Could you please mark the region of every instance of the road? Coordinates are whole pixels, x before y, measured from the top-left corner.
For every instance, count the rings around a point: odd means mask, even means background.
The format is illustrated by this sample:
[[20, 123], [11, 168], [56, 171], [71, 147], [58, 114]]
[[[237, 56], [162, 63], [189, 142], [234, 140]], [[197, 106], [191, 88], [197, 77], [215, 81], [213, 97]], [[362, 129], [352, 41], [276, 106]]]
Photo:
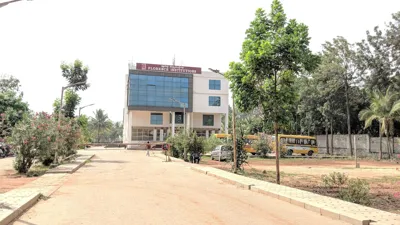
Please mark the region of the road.
[[314, 225], [346, 224], [342, 222], [323, 217], [315, 213], [279, 200], [223, 183], [215, 178], [198, 173], [184, 167], [182, 163], [166, 163], [154, 156], [146, 157], [145, 152], [139, 151], [110, 150], [108, 151], [96, 152], [96, 156], [92, 161], [72, 175], [49, 199], [40, 201], [15, 222], [14, 225], [60, 225], [83, 224], [92, 225], [113, 224], [124, 225], [169, 224], [173, 225], [202, 224], [210, 224], [214, 225], [225, 224], [233, 225], [238, 224], [246, 224], [259, 225], [300, 224]]

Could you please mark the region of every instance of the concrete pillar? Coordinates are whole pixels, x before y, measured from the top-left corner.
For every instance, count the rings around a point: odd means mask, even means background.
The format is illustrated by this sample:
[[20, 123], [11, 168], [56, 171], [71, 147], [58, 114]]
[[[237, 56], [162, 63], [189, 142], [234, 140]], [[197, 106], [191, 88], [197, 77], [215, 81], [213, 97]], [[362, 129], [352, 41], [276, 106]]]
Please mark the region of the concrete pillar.
[[367, 143], [368, 153], [371, 153], [371, 139], [369, 134], [367, 134]]
[[220, 128], [218, 132], [220, 134], [222, 134], [222, 130]]
[[127, 139], [129, 143], [132, 142], [132, 132], [133, 116], [133, 112], [128, 110], [128, 116], [127, 114], [128, 120], [128, 129], [127, 127], [128, 131], [128, 135]]
[[230, 133], [228, 132], [229, 124], [229, 113], [226, 113], [225, 116], [225, 134], [226, 134]]
[[153, 132], [153, 141], [157, 141], [157, 129], [154, 129]]
[[206, 130], [206, 138], [209, 138], [209, 130]]
[[212, 135], [215, 135], [215, 130], [212, 130], [211, 134], [212, 132]]
[[190, 120], [191, 116], [191, 113], [186, 113], [186, 119], [185, 117], [186, 125], [186, 130], [189, 131], [191, 127], [191, 118]]
[[160, 141], [164, 141], [164, 131], [162, 128], [160, 131]]
[[175, 112], [171, 112], [172, 114], [172, 119], [171, 134], [173, 136], [175, 136]]

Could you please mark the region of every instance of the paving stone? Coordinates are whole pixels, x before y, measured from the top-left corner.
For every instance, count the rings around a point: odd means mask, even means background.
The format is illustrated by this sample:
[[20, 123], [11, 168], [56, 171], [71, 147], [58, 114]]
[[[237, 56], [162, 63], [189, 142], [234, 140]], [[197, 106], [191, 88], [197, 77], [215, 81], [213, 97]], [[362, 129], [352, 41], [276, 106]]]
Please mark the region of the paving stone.
[[190, 167], [194, 170], [210, 175], [229, 183], [247, 185], [251, 191], [253, 191], [288, 202], [318, 213], [324, 216], [345, 221], [353, 224], [368, 225], [372, 220], [374, 225], [383, 224], [381, 225], [392, 224], [400, 225], [400, 215], [387, 212], [348, 202], [338, 199], [326, 196], [323, 196], [309, 192], [289, 187], [245, 177], [225, 171], [214, 168], [197, 166]]

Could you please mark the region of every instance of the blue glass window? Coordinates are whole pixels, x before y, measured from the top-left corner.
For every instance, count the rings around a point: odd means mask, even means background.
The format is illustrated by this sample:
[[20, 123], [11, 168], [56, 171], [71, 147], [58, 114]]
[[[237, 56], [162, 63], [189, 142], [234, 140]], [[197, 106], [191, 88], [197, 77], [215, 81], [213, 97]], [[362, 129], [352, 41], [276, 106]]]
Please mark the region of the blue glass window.
[[219, 80], [209, 80], [209, 90], [221, 90], [221, 81]]
[[163, 114], [161, 113], [151, 113], [151, 119], [150, 123], [156, 125], [162, 125], [163, 123]]
[[188, 104], [189, 94], [189, 78], [179, 77], [166, 77], [162, 76], [142, 75], [130, 74], [129, 79], [130, 79], [129, 83], [128, 106], [139, 106], [172, 107], [181, 108], [180, 103], [175, 103], [169, 100], [171, 98], [184, 102]]
[[209, 106], [221, 106], [221, 98], [217, 96], [209, 96]]
[[203, 115], [203, 126], [214, 126], [214, 115]]

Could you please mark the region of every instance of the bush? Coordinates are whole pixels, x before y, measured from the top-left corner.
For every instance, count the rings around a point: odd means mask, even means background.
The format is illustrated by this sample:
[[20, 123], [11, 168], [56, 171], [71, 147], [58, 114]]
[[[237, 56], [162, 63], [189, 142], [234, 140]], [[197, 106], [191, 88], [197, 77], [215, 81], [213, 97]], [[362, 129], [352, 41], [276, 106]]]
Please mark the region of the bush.
[[324, 175], [322, 176], [322, 180], [325, 186], [325, 187], [334, 188], [334, 187], [337, 188], [341, 187], [346, 184], [348, 180], [348, 176], [346, 174], [337, 172], [333, 172], [328, 175]]
[[253, 145], [258, 154], [262, 156], [262, 157], [266, 157], [267, 153], [269, 153], [271, 152], [271, 148], [270, 147], [267, 139], [265, 138], [260, 138], [260, 140], [254, 141]]
[[213, 135], [212, 137], [205, 139], [204, 144], [204, 151], [206, 152], [210, 152], [214, 150], [218, 145], [222, 145], [223, 143], [223, 141], [217, 138]]
[[[242, 138], [237, 138], [236, 141], [237, 159], [237, 167], [240, 171], [244, 171], [244, 167], [243, 167], [247, 162], [248, 157], [246, 152], [243, 147], [244, 147], [244, 139]], [[233, 162], [233, 152], [230, 161]], [[232, 172], [234, 169], [234, 164], [232, 164]]]
[[76, 153], [76, 145], [80, 135], [79, 130], [79, 126], [75, 120], [73, 119], [64, 118], [61, 122], [61, 126], [58, 126], [54, 117], [44, 112], [42, 112], [35, 115], [27, 115], [13, 128], [11, 139], [16, 155], [14, 166], [17, 171], [21, 173], [27, 173], [35, 160], [37, 160], [47, 167], [54, 160], [56, 148], [60, 157], [66, 157]]
[[175, 157], [184, 159], [188, 162], [187, 153], [193, 154], [194, 152], [203, 153], [204, 153], [204, 142], [205, 142], [203, 138], [197, 136], [196, 132], [193, 132], [186, 134], [183, 132], [179, 132], [173, 137], [171, 136], [167, 138], [167, 142], [171, 145], [172, 156]]
[[369, 190], [370, 190], [368, 182], [357, 178], [358, 179], [350, 179], [348, 182], [347, 188], [341, 189], [339, 192], [339, 198], [343, 199], [343, 200], [355, 203], [364, 205], [368, 205], [371, 203], [370, 200]]

